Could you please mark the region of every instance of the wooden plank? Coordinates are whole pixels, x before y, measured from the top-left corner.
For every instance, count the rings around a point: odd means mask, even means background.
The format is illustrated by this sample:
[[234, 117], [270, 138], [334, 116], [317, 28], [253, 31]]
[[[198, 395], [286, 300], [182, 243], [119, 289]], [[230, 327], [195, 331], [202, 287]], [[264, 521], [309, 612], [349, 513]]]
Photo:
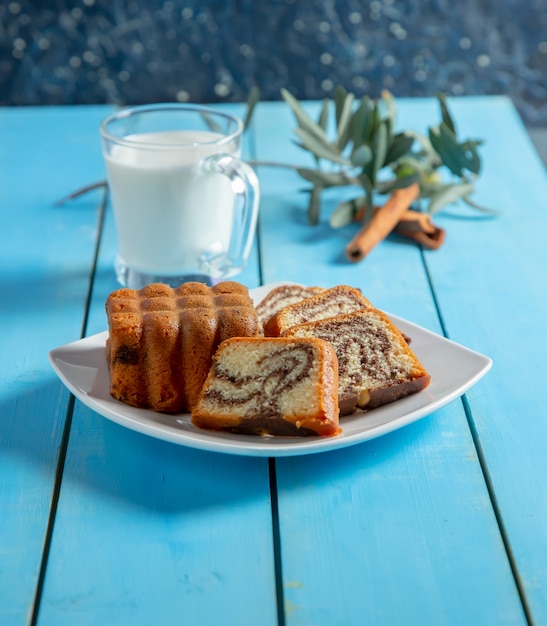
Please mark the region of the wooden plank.
[[118, 624], [177, 624], [182, 616], [190, 623], [217, 623], [221, 618], [230, 623], [253, 624], [259, 620], [266, 624], [276, 624], [268, 484], [267, 462], [197, 451], [158, 441], [124, 429], [78, 406], [74, 415], [70, 444], [40, 614], [40, 624], [102, 623], [109, 621]]
[[[339, 452], [276, 461], [279, 496], [279, 514], [287, 624], [452, 624], [526, 624], [525, 617], [461, 402], [457, 401], [418, 423], [384, 437]], [[419, 251], [411, 246], [390, 240], [381, 244], [365, 262], [355, 267], [342, 260], [341, 251], [355, 228], [332, 232], [323, 221], [318, 227], [307, 226], [304, 215], [305, 199], [297, 190], [301, 183], [291, 174], [265, 168], [261, 173], [265, 191], [261, 224], [262, 256], [266, 280], [291, 280], [328, 286], [343, 282], [359, 287], [377, 306], [438, 332], [440, 327]], [[287, 110], [273, 105], [261, 107], [258, 119], [258, 160], [306, 162], [290, 141], [291, 117]], [[432, 122], [429, 102], [404, 103], [401, 113], [408, 107], [418, 128]], [[472, 399], [485, 394], [485, 383], [478, 383]]]
[[[119, 427], [77, 403], [75, 410], [38, 624], [42, 625], [115, 623], [120, 624], [207, 624], [277, 624], [268, 465], [267, 460], [206, 453], [159, 441]], [[116, 244], [110, 210], [106, 220], [87, 333], [92, 334], [105, 329], [104, 301], [111, 290], [117, 288], [112, 269]], [[239, 278], [251, 288], [259, 282], [256, 248], [251, 264]]]
[[547, 439], [547, 410], [544, 397], [544, 334], [539, 328], [547, 317], [547, 249], [546, 245], [547, 217], [545, 199], [547, 195], [547, 173], [510, 101], [504, 98], [454, 101], [453, 107], [466, 135], [484, 137], [484, 171], [477, 194], [477, 201], [501, 210], [495, 219], [470, 221], [457, 219], [455, 208], [443, 220], [450, 234], [444, 254], [427, 257], [440, 307], [449, 334], [454, 340], [473, 345], [493, 358], [494, 367], [482, 386], [467, 394], [472, 408], [472, 425], [477, 434], [499, 510], [534, 624], [547, 623], [547, 582], [545, 568], [547, 561], [547, 491], [545, 484], [547, 465], [545, 446]]
[[0, 608], [0, 622], [5, 625], [26, 623], [34, 600], [69, 395], [54, 375], [48, 363], [47, 351], [80, 335], [97, 230], [97, 197], [84, 199], [70, 209], [54, 206], [54, 201], [73, 188], [98, 175], [96, 158], [100, 151], [95, 131], [103, 110], [92, 107], [86, 109], [87, 126], [81, 126], [82, 115], [78, 110], [69, 108], [51, 109], [46, 116], [41, 108], [0, 109], [0, 209], [2, 217], [0, 237], [0, 323], [2, 342], [0, 357]]

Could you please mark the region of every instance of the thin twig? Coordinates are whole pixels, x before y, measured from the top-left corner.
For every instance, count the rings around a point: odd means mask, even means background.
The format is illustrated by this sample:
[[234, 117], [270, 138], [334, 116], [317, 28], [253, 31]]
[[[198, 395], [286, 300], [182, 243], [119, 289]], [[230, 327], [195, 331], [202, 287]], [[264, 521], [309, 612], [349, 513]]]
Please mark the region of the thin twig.
[[60, 206], [71, 200], [72, 200], [93, 190], [107, 186], [106, 180], [102, 180], [85, 186], [56, 201], [54, 206]]

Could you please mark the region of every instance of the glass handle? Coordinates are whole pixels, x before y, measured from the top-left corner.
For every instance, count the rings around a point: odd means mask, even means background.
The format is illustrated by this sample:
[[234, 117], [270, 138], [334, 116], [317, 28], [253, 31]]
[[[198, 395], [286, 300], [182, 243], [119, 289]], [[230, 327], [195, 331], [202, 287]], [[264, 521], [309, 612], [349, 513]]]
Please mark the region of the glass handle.
[[[214, 262], [217, 272], [225, 276], [234, 274], [242, 270], [246, 265], [252, 245], [257, 221], [260, 196], [259, 182], [255, 172], [248, 164], [230, 154], [221, 153], [207, 157], [203, 160], [202, 165], [205, 171], [219, 173], [229, 178], [235, 198], [233, 212], [232, 231], [228, 250], [223, 259], [218, 258], [205, 260], [207, 264]], [[224, 268], [218, 267], [219, 262], [227, 266]]]

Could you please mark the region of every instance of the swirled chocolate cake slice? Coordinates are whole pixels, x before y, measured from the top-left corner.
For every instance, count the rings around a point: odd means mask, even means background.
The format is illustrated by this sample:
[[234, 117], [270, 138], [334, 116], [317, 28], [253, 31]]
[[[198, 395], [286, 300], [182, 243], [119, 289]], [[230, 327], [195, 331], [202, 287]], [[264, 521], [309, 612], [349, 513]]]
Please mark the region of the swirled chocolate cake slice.
[[110, 294], [106, 303], [109, 331], [106, 352], [110, 376], [110, 392], [113, 397], [128, 404], [161, 412], [175, 413], [189, 411], [196, 402], [211, 365], [212, 355], [221, 341], [234, 336], [254, 336], [258, 334], [258, 323], [255, 309], [246, 287], [233, 281], [224, 281], [212, 287], [196, 282], [188, 282], [174, 289], [164, 284], [151, 284], [140, 290], [120, 289]]
[[270, 318], [286, 306], [293, 304], [309, 297], [325, 291], [324, 288], [313, 286], [307, 286], [296, 284], [284, 284], [273, 289], [255, 307], [257, 312], [259, 323], [262, 328]]
[[346, 415], [355, 411], [357, 407], [364, 409], [370, 409], [399, 399], [422, 390], [429, 385], [430, 377], [408, 344], [401, 332], [381, 310], [370, 308], [348, 314], [344, 314], [327, 319], [293, 326], [285, 332], [284, 336], [305, 338], [316, 337], [330, 342], [336, 351], [339, 367], [339, 402], [341, 415]]
[[273, 337], [282, 335], [289, 327], [306, 322], [319, 320], [335, 316], [340, 314], [353, 312], [361, 309], [373, 307], [370, 302], [358, 289], [345, 285], [340, 285], [284, 307], [264, 324], [264, 335]]
[[204, 385], [200, 399], [192, 412], [192, 423], [201, 428], [256, 435], [305, 436], [315, 435], [332, 436], [339, 433], [338, 380], [338, 366], [335, 351], [329, 343], [313, 337], [309, 338], [234, 338], [223, 342], [215, 354], [209, 375]]

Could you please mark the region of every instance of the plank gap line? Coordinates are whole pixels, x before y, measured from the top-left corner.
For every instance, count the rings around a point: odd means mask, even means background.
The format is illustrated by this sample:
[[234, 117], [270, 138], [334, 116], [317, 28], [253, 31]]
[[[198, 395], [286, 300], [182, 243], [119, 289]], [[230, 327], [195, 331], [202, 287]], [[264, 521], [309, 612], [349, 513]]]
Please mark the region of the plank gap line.
[[[527, 600], [526, 595], [507, 533], [487, 463], [478, 432], [476, 428], [471, 409], [467, 396], [463, 393], [461, 400], [473, 443], [494, 515], [515, 584], [526, 622], [530, 626], [535, 626]], [[444, 320], [428, 266], [424, 249], [420, 246], [423, 265], [432, 297], [443, 335], [450, 340]]]
[[278, 491], [276, 473], [276, 465], [275, 458], [270, 457], [268, 461], [272, 524], [272, 532], [275, 580], [278, 624], [278, 626], [285, 626], [285, 605], [282, 563], [281, 538], [279, 516], [279, 510]]
[[524, 587], [512, 549], [496, 495], [493, 483], [487, 464], [478, 433], [476, 429], [472, 414], [472, 411], [465, 393], [461, 400], [477, 454], [478, 459], [494, 514], [504, 548], [506, 552], [509, 564], [515, 583], [526, 621], [529, 626], [534, 626], [534, 621], [528, 604]]
[[[75, 397], [70, 394], [65, 417], [53, 487], [50, 509], [44, 540], [44, 545], [37, 580], [36, 589], [29, 621], [29, 626], [36, 626], [39, 614], [54, 529], [66, 459], [75, 405]], [[85, 337], [89, 318], [89, 313], [94, 281], [96, 275], [108, 197], [108, 189], [105, 188], [99, 207], [97, 226], [98, 230], [90, 270], [90, 276], [85, 300], [84, 311], [80, 333], [80, 338]]]

